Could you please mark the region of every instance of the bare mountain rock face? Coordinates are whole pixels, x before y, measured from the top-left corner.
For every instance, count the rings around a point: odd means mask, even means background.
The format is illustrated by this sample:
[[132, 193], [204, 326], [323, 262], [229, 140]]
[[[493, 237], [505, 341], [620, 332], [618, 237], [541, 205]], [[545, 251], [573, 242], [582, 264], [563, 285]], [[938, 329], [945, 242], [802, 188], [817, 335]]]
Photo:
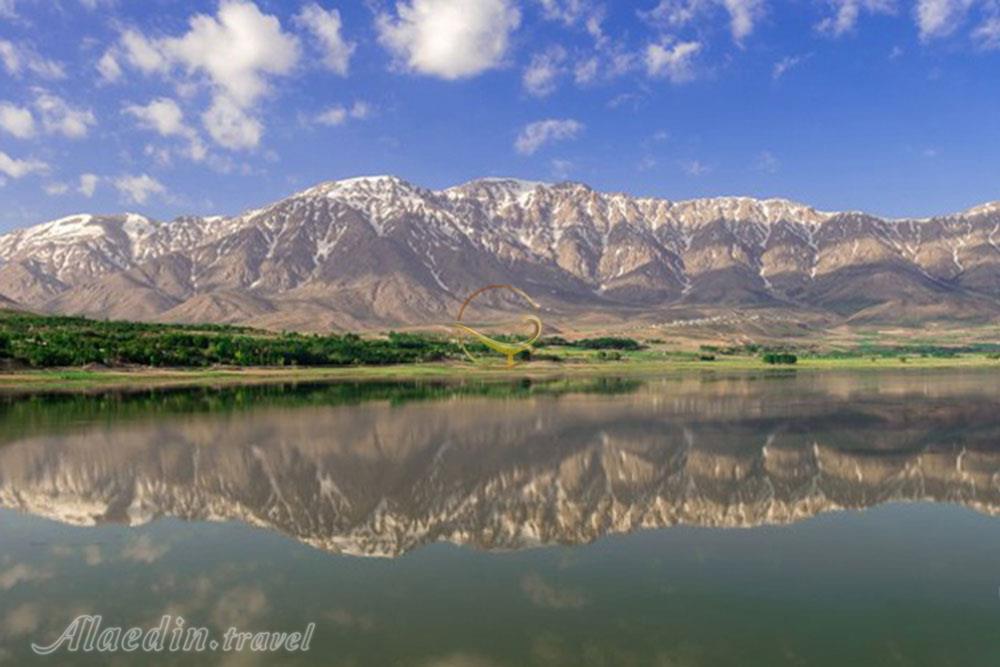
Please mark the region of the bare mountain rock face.
[[550, 311], [552, 319], [667, 321], [677, 312], [709, 315], [721, 308], [768, 309], [850, 323], [917, 324], [933, 320], [994, 321], [1000, 313], [1000, 204], [985, 205], [959, 214], [923, 220], [887, 220], [860, 213], [825, 213], [790, 201], [720, 198], [678, 202], [597, 192], [579, 183], [544, 184], [508, 179], [484, 179], [440, 191], [426, 190], [389, 175], [324, 183], [266, 207], [234, 217], [184, 218], [162, 223], [138, 215], [104, 216], [77, 215], [0, 236], [0, 296], [32, 310], [97, 317], [184, 322], [233, 322], [273, 328], [324, 329], [368, 329], [447, 322], [468, 293], [487, 283], [514, 283], [529, 292]]

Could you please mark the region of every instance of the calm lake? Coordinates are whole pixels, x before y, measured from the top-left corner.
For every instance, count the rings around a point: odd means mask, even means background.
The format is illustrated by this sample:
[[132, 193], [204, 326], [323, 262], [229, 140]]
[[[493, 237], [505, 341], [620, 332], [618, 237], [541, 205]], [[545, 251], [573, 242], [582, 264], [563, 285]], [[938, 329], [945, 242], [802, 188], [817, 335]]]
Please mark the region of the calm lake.
[[[278, 665], [459, 667], [570, 666], [1000, 665], [1000, 385], [994, 372], [784, 373], [506, 383], [370, 383], [0, 398], [0, 663], [66, 665]], [[104, 626], [153, 628], [167, 614], [221, 635], [227, 630], [293, 632], [316, 623], [308, 652], [100, 653], [64, 650], [39, 658], [30, 645], [53, 643], [79, 614], [101, 615]]]

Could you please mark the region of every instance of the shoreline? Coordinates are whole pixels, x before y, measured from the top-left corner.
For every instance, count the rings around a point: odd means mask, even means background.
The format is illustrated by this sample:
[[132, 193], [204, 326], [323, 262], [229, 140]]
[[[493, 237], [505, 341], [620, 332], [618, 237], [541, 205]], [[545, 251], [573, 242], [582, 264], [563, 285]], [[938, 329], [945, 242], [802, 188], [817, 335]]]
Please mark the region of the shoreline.
[[577, 363], [530, 362], [508, 369], [475, 366], [464, 362], [373, 366], [284, 368], [266, 367], [195, 369], [171, 368], [113, 368], [97, 370], [67, 368], [0, 372], [0, 395], [34, 394], [48, 392], [83, 392], [120, 389], [133, 390], [309, 383], [377, 381], [487, 381], [546, 380], [577, 377], [656, 376], [731, 373], [737, 374], [842, 371], [865, 372], [933, 370], [1000, 370], [1000, 360], [986, 358], [980, 355], [966, 355], [951, 358], [913, 357], [904, 362], [895, 357], [877, 358], [806, 358], [793, 365], [770, 365], [757, 358], [742, 357], [724, 358], [713, 361], [679, 360], [635, 360]]

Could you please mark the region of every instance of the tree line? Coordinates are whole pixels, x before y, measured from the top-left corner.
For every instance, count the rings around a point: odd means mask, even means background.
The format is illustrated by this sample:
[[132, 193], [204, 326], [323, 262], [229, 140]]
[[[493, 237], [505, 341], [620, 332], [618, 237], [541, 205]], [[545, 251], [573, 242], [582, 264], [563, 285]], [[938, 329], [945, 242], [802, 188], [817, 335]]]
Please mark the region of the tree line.
[[218, 365], [247, 366], [332, 366], [401, 364], [438, 361], [460, 356], [460, 349], [448, 340], [393, 332], [385, 338], [362, 338], [354, 334], [332, 335], [314, 335], [294, 333], [270, 334], [240, 327], [173, 325], [95, 321], [86, 319], [7, 314], [0, 318], [0, 360], [7, 364], [39, 368], [81, 366], [96, 364], [108, 366], [139, 365], [157, 367], [206, 367]]

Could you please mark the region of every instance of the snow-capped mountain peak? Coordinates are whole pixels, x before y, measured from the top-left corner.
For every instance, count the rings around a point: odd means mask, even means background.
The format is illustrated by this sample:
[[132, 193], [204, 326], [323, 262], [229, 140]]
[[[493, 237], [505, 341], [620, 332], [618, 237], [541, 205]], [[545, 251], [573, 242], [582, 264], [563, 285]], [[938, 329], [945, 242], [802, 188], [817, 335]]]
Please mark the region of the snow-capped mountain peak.
[[669, 308], [765, 307], [826, 313], [832, 318], [889, 318], [905, 309], [908, 318], [939, 317], [986, 318], [1000, 315], [1000, 222], [992, 214], [1000, 205], [991, 203], [960, 214], [923, 220], [888, 220], [865, 214], [823, 212], [791, 200], [720, 197], [679, 201], [599, 192], [582, 183], [546, 183], [508, 178], [484, 178], [434, 192], [393, 176], [369, 176], [321, 183], [285, 199], [233, 217], [187, 217], [161, 223], [137, 214], [113, 216], [74, 215], [0, 237], [0, 296], [31, 309], [106, 317], [233, 321], [278, 328], [367, 328], [438, 321], [454, 310], [455, 299], [484, 284], [514, 282], [554, 296], [552, 306], [601, 312], [635, 308], [664, 318]]

